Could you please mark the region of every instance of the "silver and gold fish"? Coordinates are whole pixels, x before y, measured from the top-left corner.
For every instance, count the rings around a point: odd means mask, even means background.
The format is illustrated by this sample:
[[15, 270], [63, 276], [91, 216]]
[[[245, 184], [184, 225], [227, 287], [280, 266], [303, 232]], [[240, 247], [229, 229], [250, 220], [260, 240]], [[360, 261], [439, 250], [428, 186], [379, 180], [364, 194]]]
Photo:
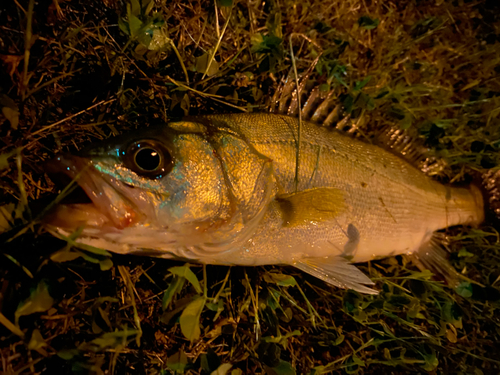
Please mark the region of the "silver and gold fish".
[[366, 286], [374, 283], [352, 264], [397, 254], [433, 251], [432, 241], [435, 231], [460, 224], [478, 225], [484, 218], [483, 197], [474, 184], [467, 188], [446, 186], [432, 179], [403, 159], [381, 148], [306, 121], [302, 123], [300, 142], [300, 163], [296, 172], [299, 121], [292, 117], [273, 114], [229, 114], [200, 116], [149, 128], [109, 140], [90, 149], [80, 156], [58, 156], [51, 167], [77, 181], [92, 203], [60, 204], [48, 220], [47, 225], [53, 233], [66, 235], [83, 226], [78, 242], [120, 253], [142, 254], [164, 258], [179, 258], [208, 264], [235, 265], [285, 264], [294, 266], [334, 285], [367, 293], [377, 293]]

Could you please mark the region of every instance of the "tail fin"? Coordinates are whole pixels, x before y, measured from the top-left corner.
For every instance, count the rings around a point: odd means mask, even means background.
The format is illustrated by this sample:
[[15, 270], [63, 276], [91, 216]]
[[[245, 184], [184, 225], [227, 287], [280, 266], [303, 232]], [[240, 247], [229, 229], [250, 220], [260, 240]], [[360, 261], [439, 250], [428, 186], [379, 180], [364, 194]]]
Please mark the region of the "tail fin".
[[491, 170], [483, 175], [483, 183], [486, 190], [486, 198], [485, 203], [487, 203], [487, 210], [489, 209], [496, 217], [497, 220], [500, 220], [500, 170]]

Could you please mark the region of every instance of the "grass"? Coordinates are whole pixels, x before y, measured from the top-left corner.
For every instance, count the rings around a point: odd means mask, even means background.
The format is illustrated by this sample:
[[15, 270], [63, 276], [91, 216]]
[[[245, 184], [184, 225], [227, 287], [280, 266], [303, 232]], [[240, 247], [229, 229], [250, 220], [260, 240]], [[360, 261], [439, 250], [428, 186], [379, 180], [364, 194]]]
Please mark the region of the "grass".
[[491, 221], [478, 228], [455, 228], [449, 231], [452, 265], [472, 282], [464, 281], [455, 291], [418, 269], [403, 255], [361, 265], [382, 292], [376, 297], [333, 288], [294, 269], [280, 266], [251, 268], [186, 265], [179, 262], [110, 254], [100, 249], [75, 247], [72, 237], [63, 242], [50, 236], [40, 227], [36, 207], [55, 188], [43, 171], [43, 162], [58, 152], [75, 151], [83, 144], [187, 114], [267, 111], [281, 80], [293, 74], [292, 53], [298, 74], [310, 73], [309, 79], [326, 91], [333, 90], [351, 123], [362, 124], [368, 136], [388, 124], [406, 129], [429, 149], [428, 155], [446, 159], [446, 167], [429, 172], [444, 181], [469, 182], [479, 173], [500, 166], [500, 8], [495, 1], [407, 1], [377, 2], [350, 0], [286, 2], [195, 1], [149, 2], [88, 1], [80, 3], [53, 0], [49, 2], [19, 1], [2, 3], [0, 15], [0, 169], [2, 212], [17, 206], [15, 229], [1, 233], [0, 298], [0, 335], [1, 371], [6, 374], [50, 373], [192, 373], [235, 374], [424, 373], [498, 374], [500, 365], [499, 283], [500, 244], [498, 230]]

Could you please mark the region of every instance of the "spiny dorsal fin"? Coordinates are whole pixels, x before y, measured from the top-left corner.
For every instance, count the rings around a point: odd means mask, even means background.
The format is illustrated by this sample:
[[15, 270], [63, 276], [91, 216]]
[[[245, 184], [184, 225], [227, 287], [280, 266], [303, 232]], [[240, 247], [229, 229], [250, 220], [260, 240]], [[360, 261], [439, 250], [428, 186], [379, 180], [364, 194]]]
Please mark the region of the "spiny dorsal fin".
[[[410, 135], [408, 131], [394, 125], [375, 126], [373, 130], [373, 125], [369, 128], [370, 119], [366, 112], [362, 112], [358, 117], [352, 118], [350, 114], [346, 113], [341, 98], [341, 93], [333, 89], [329, 91], [321, 90], [319, 85], [310, 80], [310, 71], [299, 77], [299, 85], [300, 101], [302, 109], [302, 120], [313, 122], [319, 125], [334, 128], [342, 132], [375, 144], [403, 158], [429, 176], [442, 176], [447, 164], [444, 160], [433, 156], [429, 156], [429, 149], [423, 145], [423, 141]], [[272, 98], [269, 107], [271, 113], [286, 115], [298, 117], [299, 105], [295, 77], [290, 73], [279, 85]], [[366, 135], [377, 133], [369, 139]]]
[[[336, 127], [343, 119], [345, 121], [350, 117], [345, 115], [342, 104], [334, 90], [326, 91], [321, 90], [320, 86], [314, 85], [312, 81], [308, 81], [309, 75], [304, 75], [299, 81], [299, 89], [302, 108], [302, 120], [309, 121], [326, 126]], [[293, 77], [289, 75], [287, 78], [282, 80], [271, 100], [269, 111], [273, 113], [287, 115], [297, 117], [299, 109], [296, 83]]]

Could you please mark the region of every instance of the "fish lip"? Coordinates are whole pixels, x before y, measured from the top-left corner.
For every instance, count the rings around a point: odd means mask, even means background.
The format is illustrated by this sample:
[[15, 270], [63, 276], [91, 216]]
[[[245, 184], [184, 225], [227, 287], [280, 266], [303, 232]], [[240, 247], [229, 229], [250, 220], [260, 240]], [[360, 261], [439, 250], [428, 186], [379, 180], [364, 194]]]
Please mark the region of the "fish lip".
[[[120, 190], [134, 188], [96, 170], [92, 159], [63, 153], [46, 163], [45, 170], [50, 175], [63, 175], [73, 183], [77, 183], [91, 202], [87, 203], [65, 204], [63, 199], [49, 219], [49, 224], [53, 222], [64, 228], [75, 229], [83, 224], [88, 227], [97, 227], [101, 229], [122, 229], [137, 223], [140, 218], [135, 206]], [[88, 214], [90, 223], [81, 221], [82, 213]], [[80, 221], [74, 217], [80, 217]]]

